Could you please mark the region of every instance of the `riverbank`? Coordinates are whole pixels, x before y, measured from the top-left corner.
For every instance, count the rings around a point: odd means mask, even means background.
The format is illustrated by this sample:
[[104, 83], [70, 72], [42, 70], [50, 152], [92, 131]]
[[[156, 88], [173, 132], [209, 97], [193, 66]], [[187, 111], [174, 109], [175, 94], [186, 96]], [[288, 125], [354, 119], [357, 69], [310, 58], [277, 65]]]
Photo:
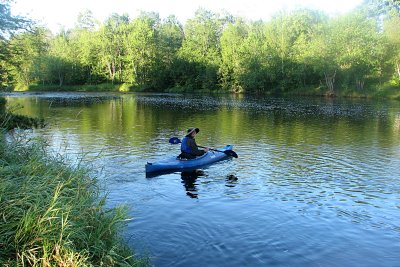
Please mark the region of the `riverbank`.
[[121, 207], [106, 210], [104, 206], [106, 199], [101, 196], [95, 179], [90, 178], [85, 170], [81, 168], [73, 168], [64, 163], [63, 158], [53, 158], [45, 153], [43, 145], [39, 142], [31, 142], [21, 141], [10, 144], [1, 139], [0, 144], [0, 212], [2, 220], [0, 227], [0, 266], [9, 266], [25, 265], [34, 266], [145, 266], [147, 261], [135, 259], [129, 249], [123, 244], [120, 233], [127, 219], [126, 209]]
[[31, 85], [27, 91], [40, 92], [47, 92], [51, 91], [64, 92], [142, 92], [175, 93], [221, 93], [250, 94], [271, 95], [271, 94], [279, 96], [315, 96], [319, 97], [324, 96], [346, 98], [361, 98], [384, 99], [400, 100], [400, 88], [397, 86], [388, 84], [366, 88], [362, 90], [350, 89], [339, 89], [332, 93], [328, 93], [325, 87], [310, 87], [287, 90], [280, 88], [275, 90], [271, 90], [266, 93], [262, 91], [252, 92], [240, 92], [226, 91], [219, 89], [211, 90], [199, 90], [193, 91], [193, 89], [182, 87], [178, 87], [168, 88], [164, 90], [155, 90], [134, 86], [127, 84], [117, 84], [103, 83], [105, 84], [91, 85], [78, 85], [64, 86], [60, 87], [55, 85]]
[[311, 88], [302, 88], [295, 90], [289, 91], [284, 95], [291, 96], [326, 96], [344, 98], [362, 98], [381, 99], [400, 100], [400, 87], [395, 85], [385, 84], [386, 85], [374, 86], [368, 87], [361, 90], [353, 89], [348, 88], [335, 90], [333, 93], [327, 92], [326, 88], [321, 87]]
[[[63, 158], [51, 156], [45, 152], [45, 146], [41, 141], [21, 140], [6, 143], [4, 131], [0, 137], [0, 215], [2, 219], [0, 226], [0, 266], [146, 266], [148, 262], [144, 259], [136, 259], [131, 251], [123, 242], [120, 234], [127, 220], [127, 213], [125, 207], [118, 207], [111, 209], [105, 209], [106, 198], [102, 196], [95, 179], [89, 176], [87, 170], [70, 166], [66, 164]], [[36, 120], [7, 114], [4, 107], [5, 101], [0, 98], [0, 128], [5, 129], [12, 128], [16, 121], [26, 126], [35, 124]]]

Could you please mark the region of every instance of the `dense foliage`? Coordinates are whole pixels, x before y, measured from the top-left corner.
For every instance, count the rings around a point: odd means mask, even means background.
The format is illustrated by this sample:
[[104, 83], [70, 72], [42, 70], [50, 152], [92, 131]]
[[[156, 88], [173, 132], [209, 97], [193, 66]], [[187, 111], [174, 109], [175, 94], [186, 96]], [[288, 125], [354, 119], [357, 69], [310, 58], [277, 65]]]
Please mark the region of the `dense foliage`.
[[[3, 84], [22, 89], [34, 85], [62, 87], [68, 85], [89, 85], [105, 83], [125, 84], [136, 89], [162, 91], [170, 89], [192, 91], [229, 91], [279, 93], [292, 93], [299, 90], [303, 93], [320, 94], [364, 94], [372, 91], [377, 92], [385, 87], [398, 88], [400, 83], [400, 14], [400, 3], [396, 1], [366, 0], [360, 7], [350, 13], [332, 18], [318, 11], [304, 9], [276, 14], [269, 22], [249, 21], [227, 14], [221, 15], [201, 8], [183, 26], [173, 15], [162, 21], [156, 13], [144, 13], [132, 19], [127, 15], [112, 14], [103, 24], [97, 21], [88, 10], [80, 15], [75, 28], [62, 31], [54, 36], [48, 30], [40, 28], [18, 34], [3, 42], [10, 56], [0, 61], [7, 71], [2, 80]], [[311, 92], [305, 88], [315, 88]]]

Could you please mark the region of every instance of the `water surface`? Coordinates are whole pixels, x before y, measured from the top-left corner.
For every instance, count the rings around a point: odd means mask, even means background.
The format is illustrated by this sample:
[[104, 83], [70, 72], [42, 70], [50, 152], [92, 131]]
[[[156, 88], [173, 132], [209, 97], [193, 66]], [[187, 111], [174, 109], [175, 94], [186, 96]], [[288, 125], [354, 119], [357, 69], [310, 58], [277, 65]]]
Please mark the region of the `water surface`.
[[[128, 206], [133, 220], [129, 222], [125, 236], [129, 244], [141, 255], [150, 255], [151, 264], [155, 266], [400, 266], [400, 102], [361, 100], [320, 99], [316, 98], [290, 99], [263, 97], [223, 96], [197, 96], [158, 94], [136, 94], [118, 95], [110, 94], [49, 93], [45, 94], [12, 94], [7, 97], [10, 106], [22, 105], [18, 112], [26, 115], [44, 117], [49, 127], [30, 133], [45, 138], [54, 153], [67, 154], [72, 163], [81, 158], [85, 164], [89, 164], [109, 193], [108, 206], [123, 204]], [[169, 145], [168, 140], [172, 136], [182, 137], [186, 127], [200, 127], [200, 132], [196, 139], [198, 144], [217, 148], [232, 143], [239, 158], [227, 160], [211, 166], [198, 173], [172, 173], [146, 179], [144, 168], [145, 163], [179, 153], [179, 146]]]

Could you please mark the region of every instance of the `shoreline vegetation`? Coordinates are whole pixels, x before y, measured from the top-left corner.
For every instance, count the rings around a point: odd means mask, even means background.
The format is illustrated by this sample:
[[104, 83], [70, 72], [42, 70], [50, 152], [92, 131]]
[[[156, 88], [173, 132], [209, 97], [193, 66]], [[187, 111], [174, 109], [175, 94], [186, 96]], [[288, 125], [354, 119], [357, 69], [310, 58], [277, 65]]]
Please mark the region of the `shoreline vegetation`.
[[28, 21], [12, 17], [7, 0], [2, 8], [6, 11], [4, 20], [16, 27], [5, 30], [0, 42], [0, 84], [0, 90], [31, 91], [121, 91], [199, 93], [236, 93], [293, 96], [305, 95], [310, 96], [381, 98], [400, 99], [400, 1], [365, 0], [357, 7], [345, 14], [331, 16], [315, 9], [296, 9], [277, 12], [269, 21], [254, 21], [222, 12], [218, 13], [201, 8], [183, 24], [173, 15], [163, 19], [157, 12], [143, 12], [134, 18], [126, 14], [112, 14], [103, 21], [98, 21], [89, 9], [78, 15], [75, 27], [53, 33], [47, 28], [31, 22], [28, 31], [21, 30], [21, 24]]
[[355, 90], [344, 90], [332, 94], [326, 91], [323, 87], [311, 88], [302, 88], [283, 93], [278, 90], [272, 90], [268, 92], [258, 91], [260, 92], [236, 92], [232, 90], [230, 91], [205, 89], [194, 91], [190, 89], [182, 87], [175, 87], [162, 90], [148, 90], [133, 85], [125, 84], [117, 84], [103, 83], [105, 84], [89, 85], [65, 85], [61, 87], [56, 85], [36, 85], [30, 86], [28, 90], [23, 92], [120, 92], [118, 93], [139, 92], [166, 93], [205, 93], [228, 94], [257, 94], [262, 95], [287, 96], [301, 96], [328, 97], [351, 98], [360, 98], [383, 99], [400, 100], [400, 89], [394, 86], [387, 85], [374, 89], [367, 89], [362, 92]]
[[[6, 141], [5, 129], [13, 128], [9, 123], [14, 120], [5, 118], [13, 116], [6, 112], [4, 107], [5, 101], [0, 98], [0, 126], [2, 130], [0, 138], [0, 252], [0, 266], [148, 266], [147, 259], [138, 259], [122, 240], [121, 232], [128, 220], [126, 207], [105, 208], [106, 197], [102, 193], [95, 179], [91, 177], [86, 169], [69, 165], [61, 156], [52, 156], [45, 152], [45, 143], [39, 140], [27, 140], [23, 137], [19, 140]], [[34, 119], [28, 119], [24, 123], [26, 129]]]

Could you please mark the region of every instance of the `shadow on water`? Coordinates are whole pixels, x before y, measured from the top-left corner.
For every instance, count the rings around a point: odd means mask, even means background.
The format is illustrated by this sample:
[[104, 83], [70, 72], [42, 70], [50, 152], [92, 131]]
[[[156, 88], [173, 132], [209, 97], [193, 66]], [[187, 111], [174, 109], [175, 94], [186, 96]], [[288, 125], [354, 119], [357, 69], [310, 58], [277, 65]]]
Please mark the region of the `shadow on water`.
[[[146, 173], [146, 178], [153, 178], [158, 177], [164, 175], [175, 173], [178, 173], [182, 171], [178, 169], [171, 169], [173, 170], [159, 171]], [[199, 169], [193, 168], [194, 169], [189, 168], [187, 170], [186, 168], [184, 172], [186, 172], [188, 173], [197, 171]]]
[[227, 175], [225, 180], [226, 182], [226, 187], [235, 187], [238, 181], [238, 177], [237, 176], [233, 174], [228, 174], [230, 175]]
[[[202, 170], [198, 169], [193, 169], [195, 170], [190, 170], [181, 172], [181, 181], [185, 189], [186, 193], [186, 195], [190, 197], [191, 198], [198, 198], [197, 179], [199, 177], [204, 177], [208, 175]], [[167, 172], [146, 173], [146, 178], [153, 178], [168, 174], [174, 173], [177, 171], [165, 171]]]
[[[198, 178], [201, 177], [207, 177], [208, 175], [202, 170], [196, 170], [192, 171], [186, 171], [181, 173], [181, 181], [186, 191], [186, 195], [190, 197], [191, 198], [198, 198], [199, 195], [197, 186], [199, 185], [198, 182]], [[228, 187], [235, 187], [238, 181], [238, 177], [234, 174], [230, 174], [225, 177], [225, 186]]]
[[206, 176], [205, 172], [202, 170], [195, 170], [193, 171], [186, 171], [181, 173], [181, 181], [186, 191], [186, 195], [190, 197], [191, 198], [198, 198], [198, 190], [196, 186], [199, 185], [195, 182], [197, 182], [197, 178], [202, 176]]
[[[184, 187], [187, 196], [191, 198], [199, 198], [199, 188], [198, 188], [200, 184], [198, 178], [204, 178], [209, 176], [204, 170], [200, 169], [195, 169], [193, 170], [184, 171], [180, 172], [181, 182]], [[235, 187], [238, 182], [238, 177], [233, 174], [227, 174], [224, 179], [226, 187]], [[175, 171], [176, 172], [165, 172], [151, 173], [146, 175], [146, 178], [153, 178], [173, 173], [180, 173]], [[218, 180], [217, 178], [213, 180]]]

